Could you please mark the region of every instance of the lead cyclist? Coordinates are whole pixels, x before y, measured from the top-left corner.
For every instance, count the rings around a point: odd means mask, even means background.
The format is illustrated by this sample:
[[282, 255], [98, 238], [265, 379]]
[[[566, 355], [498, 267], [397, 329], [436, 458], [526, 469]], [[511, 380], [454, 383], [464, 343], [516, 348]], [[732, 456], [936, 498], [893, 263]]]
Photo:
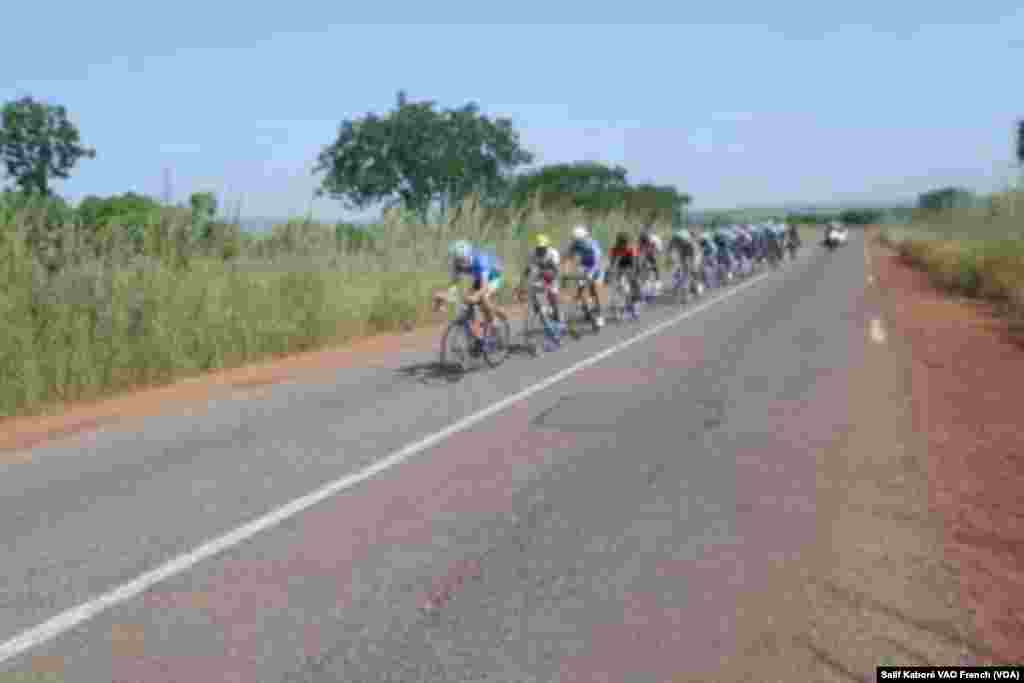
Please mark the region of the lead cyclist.
[[[449, 248], [450, 270], [450, 288], [446, 291], [442, 290], [434, 294], [435, 309], [440, 307], [443, 302], [456, 294], [458, 282], [468, 275], [472, 280], [471, 290], [464, 295], [465, 304], [478, 304], [486, 321], [493, 326], [496, 317], [507, 323], [508, 314], [494, 301], [494, 296], [503, 284], [503, 268], [500, 260], [494, 253], [474, 247], [469, 241], [459, 240], [452, 243]], [[480, 337], [482, 331], [477, 326], [473, 332]]]

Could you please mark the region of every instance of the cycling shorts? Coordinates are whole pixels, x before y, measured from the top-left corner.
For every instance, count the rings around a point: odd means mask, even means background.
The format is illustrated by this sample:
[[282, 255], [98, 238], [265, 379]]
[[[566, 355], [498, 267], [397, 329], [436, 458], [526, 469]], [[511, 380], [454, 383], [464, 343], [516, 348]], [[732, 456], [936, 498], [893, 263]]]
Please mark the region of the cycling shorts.
[[559, 286], [557, 274], [549, 270], [542, 271], [533, 279], [532, 284], [536, 288], [541, 289], [556, 295], [559, 293]]
[[580, 273], [584, 276], [585, 284], [592, 284], [601, 281], [604, 274], [600, 264], [596, 264], [589, 268], [582, 268]]

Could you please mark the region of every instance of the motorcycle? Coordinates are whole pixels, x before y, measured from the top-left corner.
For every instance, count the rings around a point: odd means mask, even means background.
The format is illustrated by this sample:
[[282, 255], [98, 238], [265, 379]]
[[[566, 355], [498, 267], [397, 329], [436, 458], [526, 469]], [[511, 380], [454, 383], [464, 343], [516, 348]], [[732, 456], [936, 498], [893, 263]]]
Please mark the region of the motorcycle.
[[830, 230], [825, 234], [824, 246], [830, 250], [834, 250], [841, 245], [838, 231]]

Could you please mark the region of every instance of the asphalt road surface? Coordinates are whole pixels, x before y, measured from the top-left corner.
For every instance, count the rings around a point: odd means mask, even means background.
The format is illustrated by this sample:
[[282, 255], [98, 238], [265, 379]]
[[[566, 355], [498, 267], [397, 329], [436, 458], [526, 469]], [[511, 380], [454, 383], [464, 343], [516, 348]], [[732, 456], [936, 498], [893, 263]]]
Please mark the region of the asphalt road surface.
[[698, 306], [649, 308], [639, 323], [616, 326], [538, 358], [512, 357], [503, 367], [452, 381], [433, 371], [434, 348], [395, 356], [392, 367], [344, 369], [318, 383], [278, 386], [261, 398], [227, 400], [196, 415], [170, 414], [144, 420], [135, 431], [104, 431], [33, 449], [30, 462], [0, 464], [0, 676], [51, 669], [74, 681], [662, 681], [680, 673], [713, 676], [723, 661], [736, 654], [737, 595], [767, 587], [770, 571], [812, 540], [815, 522], [815, 450], [829, 443], [846, 425], [850, 356], [862, 353], [869, 322], [861, 304], [866, 270], [860, 234], [849, 245], [831, 254], [813, 245], [785, 267], [706, 297]]

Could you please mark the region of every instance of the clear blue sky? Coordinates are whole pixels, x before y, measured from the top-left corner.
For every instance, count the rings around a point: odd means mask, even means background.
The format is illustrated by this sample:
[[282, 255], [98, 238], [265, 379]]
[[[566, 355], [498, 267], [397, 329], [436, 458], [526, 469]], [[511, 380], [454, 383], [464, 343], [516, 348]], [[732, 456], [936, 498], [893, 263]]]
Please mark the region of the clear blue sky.
[[[477, 100], [488, 114], [512, 116], [527, 147], [544, 163], [589, 159], [625, 165], [632, 180], [672, 184], [693, 195], [698, 208], [902, 198], [953, 183], [987, 191], [1005, 180], [1012, 157], [1012, 123], [1024, 110], [1019, 81], [1024, 57], [1024, 13], [1018, 0], [965, 3], [864, 0], [853, 5], [829, 3], [618, 3], [604, 8], [592, 2], [438, 3], [345, 3], [320, 0], [278, 3], [178, 0], [161, 4], [96, 0], [68, 4], [14, 3], [4, 9], [4, 58], [0, 63], [0, 101], [28, 94], [68, 106], [87, 143], [99, 150], [58, 190], [70, 199], [129, 191], [163, 195], [163, 168], [171, 167], [176, 200], [203, 189], [233, 200], [243, 197], [245, 216], [281, 216], [308, 209], [317, 180], [309, 173], [318, 150], [333, 139], [340, 119], [390, 109], [398, 90], [451, 107]], [[343, 216], [337, 203], [321, 199], [312, 206], [318, 217]]]

